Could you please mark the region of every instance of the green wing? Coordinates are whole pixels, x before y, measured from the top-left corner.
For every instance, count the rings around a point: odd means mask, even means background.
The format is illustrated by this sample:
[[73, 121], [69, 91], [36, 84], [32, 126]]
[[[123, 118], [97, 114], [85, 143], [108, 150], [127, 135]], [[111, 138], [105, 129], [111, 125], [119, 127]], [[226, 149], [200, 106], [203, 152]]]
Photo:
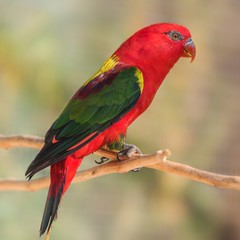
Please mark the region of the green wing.
[[65, 108], [63, 112], [53, 124], [47, 133], [45, 139], [45, 145], [33, 161], [25, 174], [30, 178], [37, 172], [44, 168], [64, 159], [64, 158], [82, 147], [98, 136], [102, 132], [110, 126], [121, 119], [125, 114], [131, 110], [138, 100], [143, 89], [143, 76], [140, 70], [135, 67], [124, 67], [119, 64], [104, 72], [100, 72], [94, 76], [94, 78], [90, 80], [81, 87], [73, 97]]

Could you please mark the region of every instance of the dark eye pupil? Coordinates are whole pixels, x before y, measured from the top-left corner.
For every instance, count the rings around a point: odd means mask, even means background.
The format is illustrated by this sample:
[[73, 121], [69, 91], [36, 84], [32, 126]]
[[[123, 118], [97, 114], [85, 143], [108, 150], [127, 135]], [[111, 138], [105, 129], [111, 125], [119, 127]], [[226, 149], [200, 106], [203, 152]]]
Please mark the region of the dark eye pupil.
[[169, 32], [169, 37], [170, 35], [171, 39], [175, 41], [182, 40], [183, 38], [181, 34], [178, 32], [173, 31]]
[[179, 32], [175, 31], [168, 31], [170, 32], [165, 32], [165, 34], [169, 36], [172, 40], [177, 41], [184, 39], [183, 37]]

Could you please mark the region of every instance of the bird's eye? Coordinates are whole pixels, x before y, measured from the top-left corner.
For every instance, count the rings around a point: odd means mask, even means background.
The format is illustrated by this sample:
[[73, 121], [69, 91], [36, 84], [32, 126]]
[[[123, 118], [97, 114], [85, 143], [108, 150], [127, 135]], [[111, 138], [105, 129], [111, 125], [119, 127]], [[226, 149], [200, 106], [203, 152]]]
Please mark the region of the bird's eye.
[[167, 33], [173, 41], [178, 41], [183, 39], [182, 35], [178, 32], [176, 31], [171, 31]]

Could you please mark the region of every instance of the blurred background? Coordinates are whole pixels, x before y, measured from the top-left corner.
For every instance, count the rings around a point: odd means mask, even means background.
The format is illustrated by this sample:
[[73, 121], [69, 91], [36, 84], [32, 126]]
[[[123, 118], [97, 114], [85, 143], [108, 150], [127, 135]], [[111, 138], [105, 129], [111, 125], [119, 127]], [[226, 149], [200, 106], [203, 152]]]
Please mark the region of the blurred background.
[[[240, 175], [239, 153], [240, 155], [240, 86], [239, 75], [240, 71], [239, 22], [240, 0], [189, 1], [163, 0], [120, 1], [102, 0], [83, 1], [75, 0], [64, 1], [0, 0], [0, 134], [29, 134], [43, 136], [73, 94], [102, 64], [123, 41], [137, 30], [152, 23], [163, 22], [175, 22], [186, 26], [190, 29], [197, 48], [197, 57], [192, 65], [185, 59], [181, 59], [170, 73], [162, 86], [149, 110], [129, 128], [128, 142], [136, 144], [145, 153], [152, 153], [160, 149], [169, 148], [172, 152], [171, 160], [187, 164], [202, 169], [224, 174]], [[240, 193], [236, 191], [218, 189], [170, 174], [147, 169], [142, 169], [139, 173], [118, 174], [106, 176], [71, 186], [59, 209], [58, 220], [54, 225], [51, 237], [55, 239], [118, 240], [122, 239], [133, 240], [157, 239], [166, 240], [240, 240]], [[38, 232], [47, 193], [47, 189], [36, 192], [0, 192], [0, 239], [38, 239]], [[27, 167], [36, 154], [36, 150], [19, 148], [7, 150], [0, 149], [0, 177], [24, 179], [24, 173]], [[93, 166], [97, 156], [91, 156], [82, 164], [82, 169]], [[37, 177], [49, 175], [48, 170], [39, 173]]]

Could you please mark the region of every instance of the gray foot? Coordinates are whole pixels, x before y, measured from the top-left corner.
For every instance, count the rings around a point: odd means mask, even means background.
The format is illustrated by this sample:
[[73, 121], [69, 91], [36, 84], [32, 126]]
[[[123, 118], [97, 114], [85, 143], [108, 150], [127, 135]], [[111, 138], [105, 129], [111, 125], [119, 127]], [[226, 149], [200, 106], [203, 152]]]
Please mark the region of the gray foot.
[[[135, 154], [139, 154], [142, 155], [142, 153], [140, 149], [134, 145], [132, 144], [124, 144], [123, 149], [119, 152], [118, 152], [117, 156], [117, 160], [120, 161], [124, 160], [124, 158], [130, 158], [134, 156]], [[140, 171], [140, 168], [137, 168], [132, 170], [133, 172], [137, 172]]]

